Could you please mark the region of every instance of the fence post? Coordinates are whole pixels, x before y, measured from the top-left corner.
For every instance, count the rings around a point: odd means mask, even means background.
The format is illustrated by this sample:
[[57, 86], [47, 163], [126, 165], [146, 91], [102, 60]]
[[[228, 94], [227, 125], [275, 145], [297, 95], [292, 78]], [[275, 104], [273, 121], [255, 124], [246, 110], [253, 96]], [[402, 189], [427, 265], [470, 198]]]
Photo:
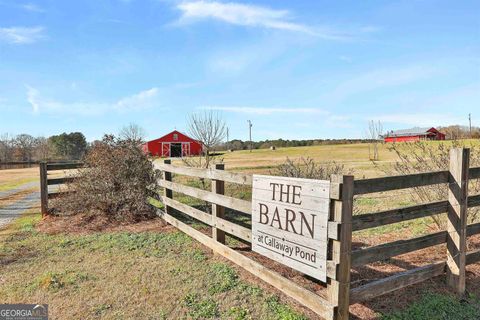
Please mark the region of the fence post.
[[40, 171], [40, 191], [41, 207], [41, 211], [42, 217], [46, 216], [48, 213], [48, 194], [47, 173], [47, 163], [42, 161], [39, 165]]
[[[213, 219], [212, 235], [213, 239], [225, 245], [225, 232], [221, 230], [216, 227], [217, 224], [216, 219], [217, 217], [224, 218], [225, 211], [224, 207], [216, 204], [212, 204], [212, 221]], [[212, 180], [212, 192], [218, 194], [224, 195], [225, 185], [224, 181], [220, 180]], [[214, 169], [220, 170], [224, 170], [224, 164], [216, 164]]]
[[352, 228], [353, 196], [353, 185], [354, 177], [345, 175], [333, 175], [331, 178], [331, 188], [339, 187], [340, 191], [332, 201], [331, 220], [335, 221], [340, 223], [340, 234], [338, 240], [331, 240], [331, 249], [332, 259], [337, 265], [337, 273], [336, 280], [332, 279], [328, 279], [327, 285], [329, 301], [336, 306], [334, 312], [334, 319], [349, 320], [349, 314], [350, 280], [351, 258]]
[[468, 210], [468, 175], [469, 169], [470, 149], [462, 148], [450, 149], [450, 169], [448, 195], [447, 230], [448, 234], [447, 239], [447, 284], [458, 294], [462, 295], [465, 291], [466, 242], [467, 208]]
[[[165, 181], [172, 181], [172, 173], [167, 171], [163, 171], [163, 177]], [[170, 189], [164, 188], [164, 197], [169, 198], [173, 198], [173, 191]], [[164, 203], [165, 209], [165, 213], [170, 214], [171, 214], [171, 208]], [[166, 159], [165, 161], [164, 159], [164, 164], [171, 164], [171, 160], [170, 159]]]

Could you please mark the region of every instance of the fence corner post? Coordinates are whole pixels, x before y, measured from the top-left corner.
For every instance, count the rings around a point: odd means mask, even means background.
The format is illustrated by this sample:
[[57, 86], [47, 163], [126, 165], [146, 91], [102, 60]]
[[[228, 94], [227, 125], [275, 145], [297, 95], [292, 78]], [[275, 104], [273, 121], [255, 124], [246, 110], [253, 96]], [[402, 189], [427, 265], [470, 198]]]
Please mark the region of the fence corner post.
[[455, 148], [450, 150], [449, 179], [448, 196], [447, 229], [447, 285], [459, 295], [465, 294], [465, 285], [466, 277], [465, 273], [466, 261], [466, 233], [468, 202], [468, 182], [470, 155], [470, 149], [466, 148]]
[[41, 211], [42, 217], [45, 217], [48, 213], [48, 191], [47, 170], [47, 162], [41, 162], [39, 163], [40, 175], [40, 193], [41, 207]]
[[[212, 238], [220, 243], [225, 244], [225, 232], [220, 229], [216, 228], [217, 223], [216, 218], [224, 218], [225, 211], [224, 207], [216, 204], [212, 204], [212, 220], [213, 224], [212, 231]], [[212, 180], [212, 192], [218, 194], [224, 195], [225, 185], [224, 181], [220, 180]], [[216, 170], [224, 170], [224, 164], [216, 164], [215, 167]]]
[[[172, 181], [172, 173], [164, 170], [163, 173], [163, 179], [166, 181]], [[164, 188], [164, 197], [167, 198], [173, 198], [173, 191], [170, 189]], [[171, 208], [164, 203], [165, 209], [165, 213], [170, 214], [171, 214]], [[171, 164], [171, 160], [170, 159], [166, 159], [162, 162], [164, 162], [164, 164]]]
[[340, 193], [338, 199], [332, 199], [331, 204], [331, 218], [329, 219], [340, 223], [340, 234], [338, 240], [330, 240], [332, 260], [337, 264], [337, 275], [336, 279], [328, 279], [327, 287], [329, 301], [335, 306], [334, 313], [334, 319], [349, 320], [350, 290], [351, 254], [352, 232], [352, 225], [354, 177], [347, 175], [333, 175], [331, 178], [332, 185], [340, 186]]

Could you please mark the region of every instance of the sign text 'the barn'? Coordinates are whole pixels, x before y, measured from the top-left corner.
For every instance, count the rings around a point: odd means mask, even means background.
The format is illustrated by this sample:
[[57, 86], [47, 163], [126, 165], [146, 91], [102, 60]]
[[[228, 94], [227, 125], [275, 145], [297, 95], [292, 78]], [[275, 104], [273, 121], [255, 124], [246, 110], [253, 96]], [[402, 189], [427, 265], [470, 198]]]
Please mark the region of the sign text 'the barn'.
[[326, 281], [327, 235], [327, 230], [329, 211], [329, 181], [257, 175], [253, 175], [252, 211], [252, 250], [322, 281]]

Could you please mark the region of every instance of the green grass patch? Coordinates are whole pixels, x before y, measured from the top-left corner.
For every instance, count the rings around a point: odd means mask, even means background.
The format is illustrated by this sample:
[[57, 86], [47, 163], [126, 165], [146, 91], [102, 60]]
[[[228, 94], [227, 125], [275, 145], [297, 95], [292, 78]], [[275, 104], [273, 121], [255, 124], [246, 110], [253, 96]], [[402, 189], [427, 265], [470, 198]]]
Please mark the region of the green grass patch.
[[197, 294], [190, 294], [185, 297], [184, 302], [185, 300], [185, 304], [189, 309], [189, 315], [194, 319], [212, 319], [218, 317], [219, 313], [217, 303], [211, 298], [204, 299], [200, 299]]
[[274, 313], [275, 317], [275, 319], [282, 320], [309, 320], [305, 316], [301, 315], [294, 311], [289, 307], [281, 303], [280, 302], [277, 296], [272, 296], [267, 299], [267, 305], [270, 310]]
[[0, 191], [6, 191], [17, 188], [23, 185], [24, 184], [36, 181], [38, 181], [38, 179], [36, 178], [24, 178], [26, 179], [22, 179], [9, 182], [0, 184]]
[[453, 296], [436, 294], [427, 294], [419, 301], [413, 304], [404, 310], [381, 316], [381, 320], [423, 320], [427, 319], [432, 320], [459, 320], [480, 319], [480, 299], [475, 296], [471, 296], [467, 299], [459, 300]]

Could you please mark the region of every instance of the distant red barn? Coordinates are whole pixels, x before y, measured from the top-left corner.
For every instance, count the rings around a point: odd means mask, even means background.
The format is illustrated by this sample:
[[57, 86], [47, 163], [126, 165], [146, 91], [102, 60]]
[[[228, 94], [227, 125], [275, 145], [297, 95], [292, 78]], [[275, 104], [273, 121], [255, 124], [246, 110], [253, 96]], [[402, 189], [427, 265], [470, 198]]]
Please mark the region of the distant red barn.
[[432, 127], [430, 128], [420, 128], [416, 127], [416, 128], [393, 131], [386, 132], [388, 133], [383, 136], [385, 142], [412, 142], [424, 140], [445, 140], [445, 134], [441, 133], [436, 129]]
[[175, 130], [170, 133], [157, 139], [144, 143], [142, 147], [143, 151], [153, 156], [166, 157], [181, 157], [193, 155], [199, 155], [202, 153], [203, 149], [201, 142], [191, 138], [184, 134], [176, 130]]

